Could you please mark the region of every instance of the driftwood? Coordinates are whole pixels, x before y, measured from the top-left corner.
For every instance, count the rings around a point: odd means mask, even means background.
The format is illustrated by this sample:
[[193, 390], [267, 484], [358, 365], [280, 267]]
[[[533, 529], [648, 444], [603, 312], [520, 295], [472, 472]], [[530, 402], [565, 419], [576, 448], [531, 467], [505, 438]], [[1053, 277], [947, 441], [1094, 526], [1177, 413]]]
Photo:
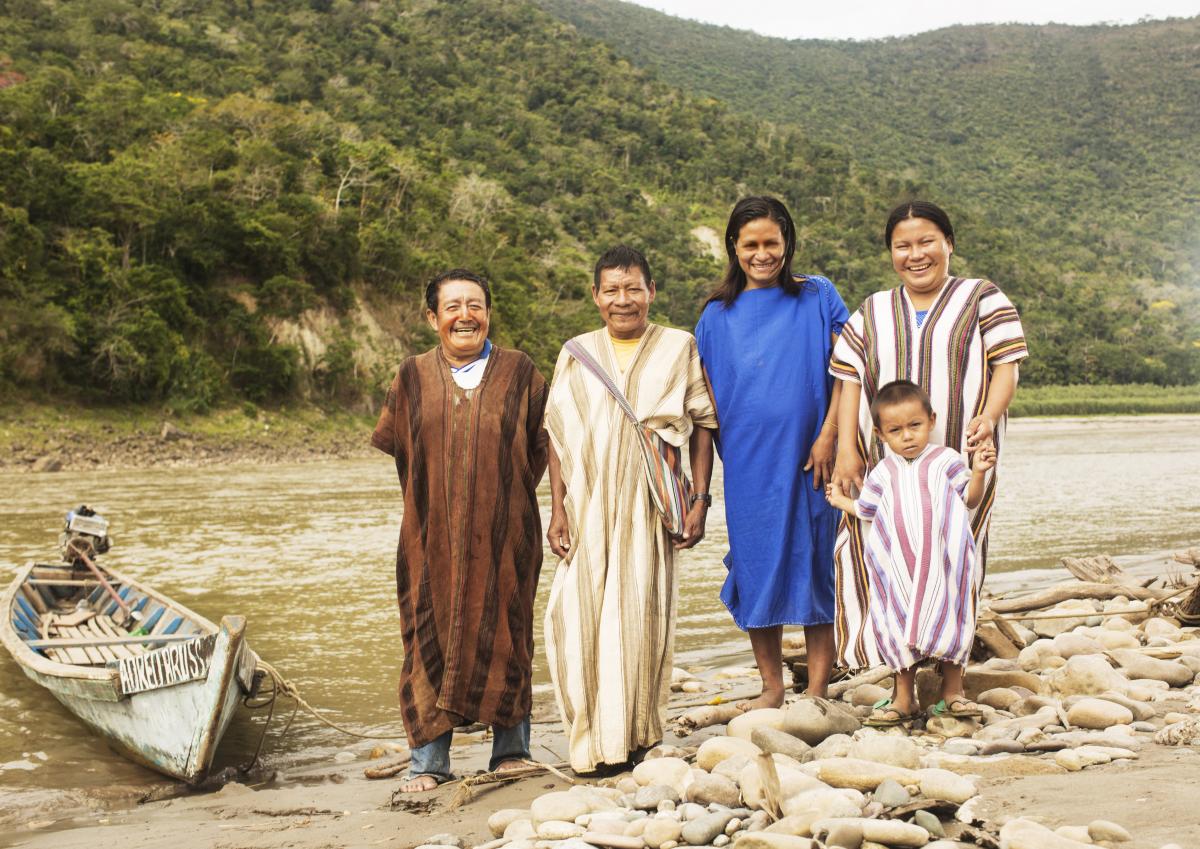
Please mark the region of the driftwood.
[[716, 705], [708, 705], [696, 708], [681, 715], [675, 721], [675, 734], [681, 738], [686, 737], [698, 729], [720, 724], [728, 723], [742, 712], [740, 705], [735, 702], [729, 702]]
[[875, 684], [892, 676], [894, 672], [884, 667], [880, 667], [862, 673], [849, 679], [832, 684], [828, 688], [827, 693], [830, 700], [837, 700], [845, 693], [859, 686], [867, 684]]
[[1082, 558], [1067, 557], [1061, 558], [1061, 564], [1073, 575], [1081, 581], [1095, 583], [1102, 583], [1125, 584], [1131, 581], [1119, 566], [1107, 555]]
[[1175, 553], [1173, 559], [1180, 563], [1191, 566], [1196, 568], [1200, 568], [1200, 548], [1191, 548], [1185, 551]]
[[[1023, 646], [1018, 646], [995, 624], [996, 620], [992, 622], [979, 622], [975, 634], [975, 640], [981, 645], [984, 650], [981, 654], [987, 657], [998, 657], [1004, 659], [1012, 659], [1017, 658]], [[972, 652], [973, 657], [976, 652]]]
[[411, 761], [411, 755], [406, 755], [390, 763], [372, 767], [366, 767], [364, 770], [365, 777], [369, 779], [384, 779], [392, 777], [396, 775], [408, 767]]
[[1156, 600], [1159, 596], [1155, 592], [1139, 587], [1103, 583], [1077, 582], [1061, 584], [1026, 596], [1006, 600], [992, 601], [989, 606], [994, 613], [1003, 614], [1024, 612], [1052, 606], [1063, 601], [1081, 599], [1106, 600], [1121, 596], [1142, 600]]

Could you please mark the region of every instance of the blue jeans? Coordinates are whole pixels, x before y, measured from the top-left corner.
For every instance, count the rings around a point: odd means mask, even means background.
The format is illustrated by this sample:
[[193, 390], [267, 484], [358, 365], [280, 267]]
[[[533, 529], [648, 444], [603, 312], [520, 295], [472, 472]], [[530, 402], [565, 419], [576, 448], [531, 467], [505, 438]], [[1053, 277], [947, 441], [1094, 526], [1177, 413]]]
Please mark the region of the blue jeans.
[[[454, 777], [450, 770], [449, 750], [453, 734], [450, 730], [426, 744], [411, 750], [410, 778], [422, 775], [429, 775], [441, 782], [450, 780]], [[493, 725], [493, 742], [489, 771], [493, 770], [506, 759], [529, 759], [530, 720], [528, 715], [514, 727], [506, 729]]]

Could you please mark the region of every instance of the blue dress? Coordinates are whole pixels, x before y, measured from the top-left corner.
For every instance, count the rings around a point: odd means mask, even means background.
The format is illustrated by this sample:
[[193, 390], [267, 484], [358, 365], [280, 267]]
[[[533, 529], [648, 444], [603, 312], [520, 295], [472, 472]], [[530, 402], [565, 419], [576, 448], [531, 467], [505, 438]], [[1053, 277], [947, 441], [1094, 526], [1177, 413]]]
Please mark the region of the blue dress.
[[832, 348], [831, 336], [838, 334], [850, 315], [831, 281], [810, 275], [798, 295], [789, 295], [778, 287], [744, 290], [730, 308], [713, 301], [705, 307], [694, 333], [715, 397], [719, 426], [716, 446], [724, 466], [724, 493], [730, 550], [724, 561], [729, 571], [720, 596], [740, 629], [834, 622], [834, 543], [839, 512], [827, 504], [823, 492], [813, 489], [812, 472], [802, 470], [826, 415], [833, 384], [827, 370]]

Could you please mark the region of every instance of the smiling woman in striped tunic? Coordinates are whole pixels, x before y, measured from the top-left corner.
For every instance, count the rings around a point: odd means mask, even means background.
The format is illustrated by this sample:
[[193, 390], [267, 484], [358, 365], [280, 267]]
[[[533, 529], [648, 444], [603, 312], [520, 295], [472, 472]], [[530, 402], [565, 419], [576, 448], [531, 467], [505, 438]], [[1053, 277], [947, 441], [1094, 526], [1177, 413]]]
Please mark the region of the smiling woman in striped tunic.
[[[883, 460], [886, 448], [874, 431], [870, 407], [881, 387], [900, 378], [913, 381], [928, 393], [937, 419], [929, 442], [943, 445], [967, 457], [990, 440], [1000, 455], [1008, 408], [1016, 388], [1018, 363], [1027, 357], [1026, 342], [1016, 308], [992, 281], [950, 276], [949, 263], [955, 245], [953, 228], [946, 213], [931, 203], [916, 201], [898, 206], [889, 216], [884, 237], [902, 286], [869, 296], [845, 325], [833, 353], [830, 371], [843, 385], [839, 411], [839, 444], [832, 484], [846, 496], [852, 495], [852, 485], [862, 489], [864, 475]], [[837, 601], [836, 634], [839, 663], [854, 670], [885, 662], [869, 632], [869, 575], [863, 547], [871, 522], [847, 515], [841, 523], [835, 548]], [[996, 468], [988, 473], [981, 502], [969, 514], [981, 568], [985, 568], [989, 520], [996, 493]]]

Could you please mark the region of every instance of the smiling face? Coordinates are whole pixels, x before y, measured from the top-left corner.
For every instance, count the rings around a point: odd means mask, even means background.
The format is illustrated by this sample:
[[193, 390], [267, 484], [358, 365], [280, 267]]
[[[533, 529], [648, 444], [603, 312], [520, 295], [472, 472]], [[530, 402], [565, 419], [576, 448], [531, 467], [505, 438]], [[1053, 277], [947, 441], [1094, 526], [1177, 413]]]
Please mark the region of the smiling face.
[[739, 231], [735, 245], [737, 261], [746, 278], [746, 289], [766, 288], [776, 285], [783, 265], [786, 243], [780, 227], [773, 219], [764, 217], [748, 221]]
[[438, 293], [438, 311], [425, 310], [430, 326], [438, 333], [444, 357], [454, 366], [460, 366], [474, 361], [482, 351], [489, 331], [490, 313], [483, 288], [474, 282], [462, 280], [447, 280], [441, 284]]
[[593, 298], [607, 327], [609, 334], [616, 339], [627, 340], [640, 338], [647, 328], [649, 308], [656, 294], [653, 280], [646, 281], [642, 271], [637, 265], [626, 268], [606, 268], [601, 271], [598, 286], [593, 289]]
[[936, 420], [936, 415], [927, 412], [922, 402], [915, 398], [909, 398], [898, 403], [885, 406], [879, 410], [879, 422], [876, 431], [892, 451], [908, 460], [916, 459], [927, 445]]
[[939, 291], [949, 275], [948, 268], [953, 246], [937, 224], [925, 218], [911, 217], [899, 222], [893, 231], [891, 241], [891, 255], [894, 269], [901, 279], [907, 293], [914, 302], [929, 301]]

